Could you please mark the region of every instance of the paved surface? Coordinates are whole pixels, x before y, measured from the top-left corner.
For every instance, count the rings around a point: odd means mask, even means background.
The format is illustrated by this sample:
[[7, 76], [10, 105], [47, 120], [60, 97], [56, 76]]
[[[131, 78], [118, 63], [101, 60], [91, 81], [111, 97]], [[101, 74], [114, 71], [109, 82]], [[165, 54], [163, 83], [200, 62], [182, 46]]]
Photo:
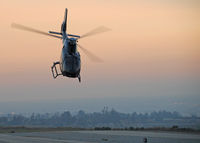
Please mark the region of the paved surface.
[[200, 140], [200, 134], [196, 134], [176, 132], [162, 132], [156, 131], [158, 132], [146, 131], [77, 131], [75, 132], [79, 133], [77, 132], [84, 133], [88, 134], [92, 132], [94, 134], [110, 135], [123, 136], [131, 136], [148, 137], [156, 137], [154, 138], [159, 137], [167, 138], [184, 139], [196, 139]]
[[68, 140], [52, 139], [47, 138], [33, 137], [25, 136], [27, 137], [21, 136], [16, 136], [4, 134], [0, 134], [0, 143], [93, 143], [91, 142], [84, 142], [78, 141]]
[[0, 143], [143, 143], [143, 138], [147, 136], [148, 143], [200, 143], [200, 134], [175, 133], [173, 132], [156, 132], [134, 131], [53, 131], [51, 132], [44, 132], [22, 133], [16, 133], [4, 134], [0, 134]]

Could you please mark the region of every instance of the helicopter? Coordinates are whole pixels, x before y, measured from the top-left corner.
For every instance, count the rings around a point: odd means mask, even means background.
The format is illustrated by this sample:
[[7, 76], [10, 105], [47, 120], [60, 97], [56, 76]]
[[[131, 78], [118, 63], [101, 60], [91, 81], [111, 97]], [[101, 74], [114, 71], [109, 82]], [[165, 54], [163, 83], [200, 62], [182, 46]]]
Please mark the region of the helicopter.
[[[81, 82], [81, 78], [80, 74], [81, 68], [81, 59], [80, 54], [77, 49], [78, 46], [91, 60], [92, 60], [96, 62], [102, 62], [102, 59], [101, 59], [92, 53], [88, 50], [84, 48], [79, 44], [77, 44], [79, 39], [80, 39], [97, 34], [105, 32], [110, 31], [110, 29], [106, 27], [102, 26], [96, 28], [87, 33], [82, 35], [82, 36], [72, 34], [68, 34], [67, 31], [67, 18], [68, 10], [66, 7], [65, 11], [64, 20], [61, 26], [61, 30], [60, 32], [56, 32], [52, 31], [46, 32], [40, 30], [25, 26], [20, 24], [14, 23], [11, 24], [12, 27], [18, 29], [32, 32], [44, 35], [49, 36], [63, 40], [62, 41], [63, 45], [61, 53], [60, 60], [52, 63], [54, 64], [51, 66], [51, 70], [53, 78], [55, 79], [59, 76], [62, 75], [71, 78], [78, 78], [79, 82]], [[59, 67], [60, 71], [57, 70], [57, 65], [59, 65]]]

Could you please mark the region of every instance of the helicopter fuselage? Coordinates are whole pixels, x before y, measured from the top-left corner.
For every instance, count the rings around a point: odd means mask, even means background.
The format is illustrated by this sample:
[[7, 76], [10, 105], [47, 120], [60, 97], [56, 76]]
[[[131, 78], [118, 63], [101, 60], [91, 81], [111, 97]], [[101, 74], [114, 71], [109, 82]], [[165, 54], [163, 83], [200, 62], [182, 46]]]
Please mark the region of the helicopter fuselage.
[[[63, 48], [62, 48], [60, 60], [59, 62], [54, 62], [53, 66], [51, 67], [53, 76], [55, 78], [60, 75], [61, 75], [72, 78], [78, 78], [80, 83], [81, 79], [80, 74], [81, 64], [80, 55], [78, 51], [77, 50], [77, 39], [75, 38], [70, 38], [73, 37], [77, 37], [79, 38], [81, 37], [77, 35], [67, 34], [67, 10], [66, 8], [65, 13], [64, 20], [61, 26], [61, 33], [55, 32], [50, 31], [50, 33], [61, 35], [62, 35]], [[58, 73], [56, 66], [58, 63], [60, 66], [60, 72], [62, 73]], [[67, 36], [72, 36], [70, 37]]]
[[67, 38], [63, 39], [63, 45], [64, 45], [62, 49], [60, 60], [60, 70], [63, 76], [65, 76], [75, 78], [79, 76], [80, 74], [81, 64], [80, 55], [78, 51], [77, 52], [77, 47], [76, 40], [73, 38], [69, 38], [65, 37]]

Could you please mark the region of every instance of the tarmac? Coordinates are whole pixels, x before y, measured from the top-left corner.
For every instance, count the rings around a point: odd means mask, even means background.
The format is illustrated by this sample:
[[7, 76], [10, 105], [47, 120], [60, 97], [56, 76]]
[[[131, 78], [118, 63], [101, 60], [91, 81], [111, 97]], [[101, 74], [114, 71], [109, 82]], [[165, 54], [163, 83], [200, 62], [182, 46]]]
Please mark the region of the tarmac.
[[162, 143], [166, 142], [175, 143], [179, 142], [184, 143], [198, 143], [200, 142], [200, 138], [199, 134], [180, 133], [174, 132], [157, 132], [137, 131], [51, 131], [47, 132], [42, 132], [22, 133], [18, 133], [0, 134], [0, 143], [142, 143], [144, 142], [144, 138], [147, 138], [147, 143]]

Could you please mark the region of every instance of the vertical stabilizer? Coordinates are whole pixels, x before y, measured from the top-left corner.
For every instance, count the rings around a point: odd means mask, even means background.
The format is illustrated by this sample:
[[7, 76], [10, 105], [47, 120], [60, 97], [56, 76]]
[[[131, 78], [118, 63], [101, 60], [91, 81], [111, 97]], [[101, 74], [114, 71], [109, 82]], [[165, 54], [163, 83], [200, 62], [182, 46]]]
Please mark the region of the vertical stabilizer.
[[66, 7], [65, 12], [64, 20], [61, 27], [61, 31], [62, 33], [66, 33], [67, 27], [67, 19], [68, 9]]

